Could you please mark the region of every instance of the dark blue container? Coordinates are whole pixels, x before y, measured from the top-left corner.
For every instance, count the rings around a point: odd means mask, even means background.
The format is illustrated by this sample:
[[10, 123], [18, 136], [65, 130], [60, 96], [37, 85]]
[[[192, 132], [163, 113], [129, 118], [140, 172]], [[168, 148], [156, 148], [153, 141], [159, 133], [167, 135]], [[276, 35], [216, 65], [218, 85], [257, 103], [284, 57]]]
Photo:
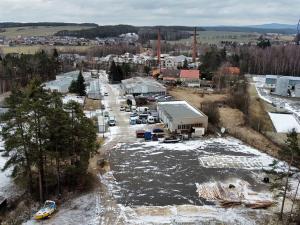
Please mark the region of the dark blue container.
[[152, 133], [150, 132], [145, 132], [144, 135], [144, 137], [146, 141], [150, 141], [152, 138]]

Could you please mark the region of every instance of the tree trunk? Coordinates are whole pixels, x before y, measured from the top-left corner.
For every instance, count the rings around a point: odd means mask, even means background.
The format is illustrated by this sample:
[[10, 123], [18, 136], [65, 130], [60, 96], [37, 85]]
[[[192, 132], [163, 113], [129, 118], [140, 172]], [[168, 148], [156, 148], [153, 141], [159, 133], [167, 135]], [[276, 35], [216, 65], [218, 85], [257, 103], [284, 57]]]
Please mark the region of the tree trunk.
[[288, 186], [289, 176], [291, 166], [293, 162], [293, 155], [289, 164], [287, 175], [285, 187], [284, 192], [282, 203], [280, 214], [280, 215], [279, 219], [282, 220], [283, 218], [283, 213], [284, 207], [286, 196]]

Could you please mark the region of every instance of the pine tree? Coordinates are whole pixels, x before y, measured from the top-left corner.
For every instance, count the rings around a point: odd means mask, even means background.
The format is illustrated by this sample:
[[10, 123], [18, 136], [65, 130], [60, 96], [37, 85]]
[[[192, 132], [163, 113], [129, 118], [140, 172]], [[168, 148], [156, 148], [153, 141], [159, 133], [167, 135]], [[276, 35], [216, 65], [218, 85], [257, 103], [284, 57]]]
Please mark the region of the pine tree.
[[183, 68], [184, 69], [188, 69], [188, 62], [186, 58], [185, 59], [183, 65], [182, 69]]
[[82, 72], [81, 70], [78, 76], [76, 84], [77, 84], [77, 94], [80, 96], [85, 96], [86, 94], [86, 89], [85, 82], [84, 78], [82, 74]]
[[71, 83], [69, 87], [69, 91], [70, 93], [74, 93], [80, 96], [85, 96], [86, 94], [86, 90], [85, 81], [81, 71], [80, 71], [76, 81], [74, 79]]
[[[30, 151], [30, 138], [27, 132], [26, 127], [27, 129], [28, 114], [30, 110], [29, 105], [25, 103], [24, 98], [24, 94], [19, 90], [13, 90], [9, 98], [6, 99], [6, 104], [9, 109], [1, 118], [1, 122], [4, 124], [1, 133], [5, 142], [5, 155], [10, 156], [6, 163], [2, 169], [2, 171], [12, 167], [12, 176], [16, 178], [22, 177], [27, 179], [27, 189], [29, 193], [32, 193], [33, 187], [32, 171], [31, 168], [33, 164], [34, 159], [32, 154]], [[13, 152], [15, 154], [10, 154]]]
[[[44, 90], [38, 80], [34, 80], [24, 89], [14, 90], [7, 100], [9, 111], [2, 116], [2, 121], [4, 125], [1, 133], [5, 143], [5, 154], [9, 158], [3, 169], [13, 168], [12, 175], [20, 179], [26, 178], [29, 192], [38, 189], [40, 201], [44, 201], [49, 185], [46, 183], [48, 175], [56, 175], [57, 193], [61, 193], [61, 184], [66, 184], [66, 182], [61, 182], [62, 177], [73, 180], [68, 185], [76, 185], [80, 180], [85, 178], [90, 157], [95, 151], [97, 147], [96, 142], [96, 129], [92, 121], [86, 117], [81, 106], [77, 102], [72, 102], [65, 106], [62, 102], [60, 94], [56, 93], [49, 93]], [[39, 181], [37, 186], [33, 186], [33, 180]], [[38, 176], [32, 172], [37, 170]], [[56, 164], [53, 168], [53, 160]]]
[[61, 192], [61, 180], [62, 166], [63, 166], [61, 162], [65, 161], [68, 157], [68, 153], [70, 152], [70, 147], [68, 139], [71, 132], [70, 119], [68, 113], [64, 110], [63, 105], [60, 94], [54, 92], [52, 95], [51, 102], [48, 115], [47, 113], [48, 139], [47, 150], [51, 156], [55, 159], [56, 169], [56, 173], [57, 181], [56, 179], [57, 187], [57, 194], [59, 195]]
[[74, 80], [73, 80], [70, 85], [69, 88], [68, 87], [70, 93], [77, 93], [78, 92], [77, 89], [77, 82]]
[[112, 61], [109, 72], [109, 76], [108, 78], [110, 83], [114, 82], [116, 80], [117, 72], [117, 67], [114, 61]]

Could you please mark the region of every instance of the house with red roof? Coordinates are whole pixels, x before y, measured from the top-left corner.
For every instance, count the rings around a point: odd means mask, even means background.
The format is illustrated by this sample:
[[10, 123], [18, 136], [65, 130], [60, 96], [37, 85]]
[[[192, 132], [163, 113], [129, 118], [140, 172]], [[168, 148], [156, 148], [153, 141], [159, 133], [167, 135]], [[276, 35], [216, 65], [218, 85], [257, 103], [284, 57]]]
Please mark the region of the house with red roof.
[[183, 81], [188, 81], [186, 82], [195, 81], [199, 81], [201, 75], [199, 70], [181, 70], [180, 73], [180, 79]]

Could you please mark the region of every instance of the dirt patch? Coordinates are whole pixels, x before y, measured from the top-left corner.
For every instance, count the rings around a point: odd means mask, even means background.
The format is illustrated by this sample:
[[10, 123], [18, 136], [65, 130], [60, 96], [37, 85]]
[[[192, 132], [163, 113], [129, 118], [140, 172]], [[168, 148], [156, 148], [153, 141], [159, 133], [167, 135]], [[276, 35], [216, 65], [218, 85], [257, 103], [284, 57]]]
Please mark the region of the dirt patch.
[[248, 90], [250, 98], [249, 107], [249, 122], [253, 128], [266, 132], [274, 131], [272, 122], [267, 112], [264, 101], [261, 100], [258, 95], [256, 89], [254, 85], [250, 85]]
[[199, 108], [201, 103], [208, 101], [213, 102], [225, 102], [227, 98], [227, 95], [225, 94], [213, 94], [205, 93], [191, 89], [183, 88], [177, 88], [177, 87], [170, 90], [169, 89], [169, 94], [179, 100], [183, 100], [188, 102], [192, 105], [197, 108]]
[[227, 132], [231, 135], [238, 138], [243, 141], [256, 148], [262, 150], [275, 157], [278, 157], [278, 152], [280, 149], [267, 138], [263, 135], [251, 128], [247, 126], [245, 126], [244, 114], [240, 111], [238, 109], [226, 108], [221, 108], [219, 109], [220, 117], [220, 124], [227, 129]]
[[234, 109], [227, 107], [225, 108], [219, 108], [220, 119], [221, 125], [227, 128], [233, 128], [237, 127], [242, 126], [245, 124], [244, 114], [239, 110], [238, 109]]
[[100, 109], [100, 102], [101, 104], [100, 100], [95, 100], [86, 98], [85, 105], [84, 104], [84, 109], [87, 110], [91, 111], [93, 110]]

